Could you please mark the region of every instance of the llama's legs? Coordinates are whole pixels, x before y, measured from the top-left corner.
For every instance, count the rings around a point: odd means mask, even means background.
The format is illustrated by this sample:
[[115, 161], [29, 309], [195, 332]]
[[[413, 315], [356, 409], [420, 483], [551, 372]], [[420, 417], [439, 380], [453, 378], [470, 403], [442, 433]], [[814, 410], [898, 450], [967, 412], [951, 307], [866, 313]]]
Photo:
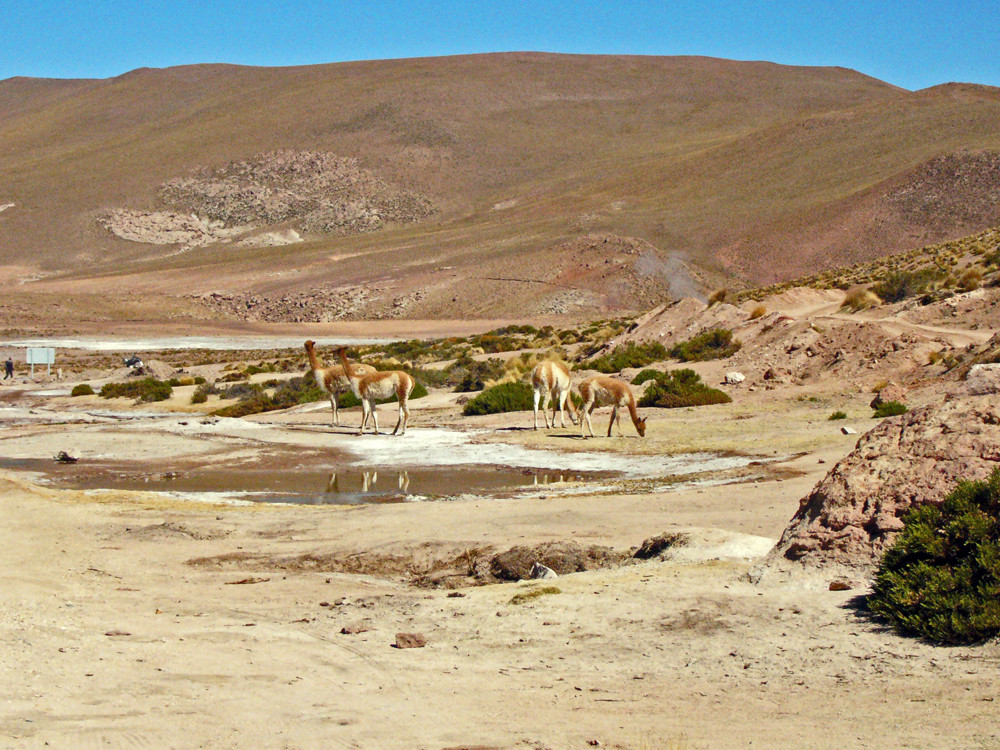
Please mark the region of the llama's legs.
[[589, 405], [585, 403], [581, 411], [581, 433], [582, 437], [586, 437], [586, 430], [589, 429], [591, 437], [595, 436], [593, 430], [591, 419], [591, 415], [596, 407], [596, 402]]
[[[609, 424], [607, 436], [610, 438], [612, 435], [612, 429], [616, 420], [618, 416], [618, 407], [616, 404], [612, 409], [611, 418]], [[620, 424], [619, 426], [619, 432], [620, 430]]]
[[408, 417], [408, 410], [404, 401], [399, 401], [399, 411], [398, 420], [392, 434], [396, 435], [402, 425], [402, 430], [399, 435], [405, 434], [406, 420]]
[[340, 426], [339, 417], [339, 412], [338, 408], [337, 395], [335, 392], [331, 392], [330, 397], [331, 406], [332, 412], [332, 426]]
[[539, 406], [541, 398], [541, 394], [538, 389], [534, 389], [533, 396], [534, 425], [534, 430], [538, 431], [538, 416]]
[[369, 408], [373, 418], [374, 428], [374, 434], [379, 434], [379, 431], [377, 415], [377, 405], [372, 401]]
[[369, 418], [369, 405], [367, 400], [362, 399], [362, 404], [363, 416], [361, 424], [359, 430], [358, 434], [360, 435], [364, 433], [364, 430]]

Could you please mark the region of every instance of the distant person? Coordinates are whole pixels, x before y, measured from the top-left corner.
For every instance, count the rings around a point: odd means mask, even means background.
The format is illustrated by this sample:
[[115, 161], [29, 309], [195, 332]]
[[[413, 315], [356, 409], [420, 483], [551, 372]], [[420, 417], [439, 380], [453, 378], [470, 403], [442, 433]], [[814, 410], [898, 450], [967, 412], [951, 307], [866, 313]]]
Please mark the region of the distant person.
[[5, 375], [4, 380], [9, 379], [13, 377], [14, 367], [14, 363], [11, 357], [9, 356], [5, 363]]

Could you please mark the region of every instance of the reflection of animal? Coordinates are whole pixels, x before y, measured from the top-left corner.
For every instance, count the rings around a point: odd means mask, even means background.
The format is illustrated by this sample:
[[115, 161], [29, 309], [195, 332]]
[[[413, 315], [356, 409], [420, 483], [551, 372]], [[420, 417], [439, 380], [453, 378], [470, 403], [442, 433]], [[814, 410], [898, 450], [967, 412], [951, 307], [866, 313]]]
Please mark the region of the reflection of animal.
[[546, 428], [550, 427], [547, 411], [548, 404], [551, 397], [553, 404], [553, 410], [551, 427], [555, 426], [555, 417], [557, 408], [561, 419], [561, 427], [565, 428], [565, 411], [568, 406], [572, 423], [577, 424], [576, 409], [570, 396], [571, 381], [568, 369], [564, 363], [549, 360], [539, 363], [532, 372], [532, 386], [534, 393], [534, 430], [538, 429], [538, 416], [540, 400], [542, 413]]
[[623, 406], [627, 408], [633, 423], [640, 437], [645, 436], [646, 420], [640, 419], [636, 410], [635, 397], [626, 383], [606, 376], [598, 375], [581, 382], [579, 388], [583, 401], [581, 408], [581, 435], [586, 438], [586, 428], [594, 436], [590, 415], [598, 405], [613, 405], [607, 436], [611, 437], [613, 426], [617, 420], [619, 436], [622, 436], [619, 409]]
[[355, 395], [362, 400], [363, 417], [359, 434], [363, 434], [364, 429], [370, 415], [374, 423], [374, 433], [378, 434], [377, 412], [376, 405], [378, 400], [388, 398], [395, 394], [399, 404], [399, 418], [392, 434], [404, 434], [409, 415], [407, 401], [415, 385], [414, 378], [404, 371], [383, 371], [364, 375], [360, 375], [357, 367], [350, 364], [346, 357], [346, 349], [342, 347], [337, 352]]
[[[329, 394], [332, 411], [332, 425], [340, 426], [338, 404], [338, 396], [351, 390], [351, 385], [341, 365], [326, 366], [320, 361], [314, 350], [315, 342], [310, 340], [305, 342], [305, 348], [310, 364], [312, 373], [319, 388], [323, 390]], [[376, 372], [375, 368], [369, 365], [357, 364], [354, 369], [362, 375]]]

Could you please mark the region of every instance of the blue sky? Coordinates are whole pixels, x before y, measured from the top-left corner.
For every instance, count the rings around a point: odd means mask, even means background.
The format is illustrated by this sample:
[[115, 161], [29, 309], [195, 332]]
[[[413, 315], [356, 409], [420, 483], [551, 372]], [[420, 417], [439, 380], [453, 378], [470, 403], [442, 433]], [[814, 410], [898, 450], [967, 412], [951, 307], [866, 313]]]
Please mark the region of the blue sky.
[[977, 2], [922, 0], [872, 2], [704, 1], [621, 2], [557, 1], [401, 2], [397, 0], [306, 2], [223, 1], [201, 0], [87, 2], [6, 0], [0, 4], [0, 79], [15, 76], [78, 78], [108, 78], [136, 68], [212, 62], [278, 66], [358, 60], [523, 50], [576, 53], [661, 55], [699, 55], [800, 65], [837, 65], [851, 68], [911, 90], [954, 80], [1000, 86], [1000, 0]]

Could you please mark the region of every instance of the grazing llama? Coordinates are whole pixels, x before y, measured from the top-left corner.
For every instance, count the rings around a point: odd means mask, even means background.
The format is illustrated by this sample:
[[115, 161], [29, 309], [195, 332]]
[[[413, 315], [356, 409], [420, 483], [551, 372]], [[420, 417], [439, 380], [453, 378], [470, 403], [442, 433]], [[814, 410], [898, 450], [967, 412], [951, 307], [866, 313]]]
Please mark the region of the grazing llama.
[[[315, 342], [309, 339], [304, 345], [311, 367], [311, 372], [319, 388], [323, 390], [329, 394], [332, 410], [332, 426], [340, 426], [338, 403], [338, 398], [340, 394], [351, 391], [351, 385], [342, 365], [325, 366], [319, 359], [314, 350]], [[353, 366], [358, 375], [364, 375], [376, 372], [375, 368], [369, 365], [360, 364]]]
[[635, 398], [627, 383], [602, 375], [589, 378], [580, 383], [579, 388], [583, 401], [581, 408], [581, 436], [587, 438], [585, 430], [589, 428], [591, 436], [594, 436], [590, 415], [598, 405], [613, 405], [607, 436], [611, 438], [612, 428], [617, 420], [619, 436], [622, 436], [619, 408], [627, 407], [633, 423], [640, 437], [645, 437], [646, 419], [640, 419], [636, 410]]
[[565, 413], [568, 406], [571, 422], [577, 425], [576, 408], [570, 396], [571, 382], [568, 368], [561, 362], [548, 360], [540, 363], [534, 368], [531, 379], [533, 391], [534, 421], [534, 429], [538, 431], [538, 415], [540, 401], [542, 413], [546, 429], [550, 428], [547, 410], [550, 397], [552, 401], [553, 409], [551, 427], [555, 427], [555, 417], [557, 408], [561, 419], [561, 427], [565, 428]]
[[337, 352], [355, 395], [362, 401], [363, 417], [358, 435], [363, 433], [369, 417], [373, 419], [375, 435], [379, 433], [376, 404], [377, 400], [388, 398], [395, 394], [399, 404], [399, 418], [392, 434], [404, 435], [409, 415], [407, 404], [408, 398], [414, 387], [415, 381], [408, 373], [401, 371], [382, 371], [360, 376], [356, 367], [351, 365], [346, 357], [346, 349], [342, 347]]

